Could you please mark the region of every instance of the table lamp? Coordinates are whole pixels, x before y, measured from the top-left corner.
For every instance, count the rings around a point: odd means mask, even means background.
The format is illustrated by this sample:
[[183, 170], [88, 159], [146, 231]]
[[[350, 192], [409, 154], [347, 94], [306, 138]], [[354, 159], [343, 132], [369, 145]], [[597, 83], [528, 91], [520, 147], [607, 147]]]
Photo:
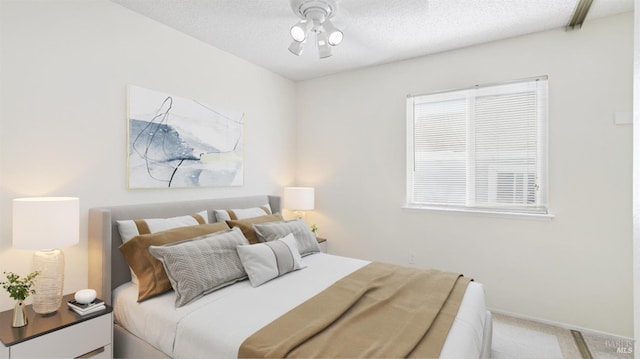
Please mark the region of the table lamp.
[[284, 187], [284, 208], [294, 211], [294, 212], [298, 218], [304, 218], [306, 214], [304, 211], [314, 209], [314, 188], [310, 187]]
[[61, 305], [64, 280], [64, 255], [58, 248], [76, 245], [79, 241], [79, 199], [72, 197], [33, 197], [13, 199], [13, 248], [35, 250], [32, 267], [41, 273], [36, 277], [34, 288], [36, 292], [33, 296], [33, 309], [36, 313], [45, 314], [57, 311]]

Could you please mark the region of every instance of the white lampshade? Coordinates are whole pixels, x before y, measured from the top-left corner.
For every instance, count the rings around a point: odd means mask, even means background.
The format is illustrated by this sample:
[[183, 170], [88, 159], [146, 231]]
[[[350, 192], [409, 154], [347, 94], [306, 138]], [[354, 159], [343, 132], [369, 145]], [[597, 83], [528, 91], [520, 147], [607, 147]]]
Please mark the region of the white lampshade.
[[71, 246], [79, 242], [79, 199], [72, 197], [32, 197], [32, 198], [13, 199], [13, 247], [20, 249], [27, 249], [36, 250], [33, 259], [33, 269], [39, 272], [34, 282], [33, 309], [36, 313], [45, 314], [57, 311], [61, 305], [64, 280], [64, 255], [58, 248]]
[[67, 247], [79, 243], [79, 199], [74, 197], [33, 197], [30, 198], [13, 199], [13, 247], [19, 249], [40, 250]]
[[314, 209], [314, 188], [310, 187], [284, 187], [284, 208], [297, 211], [312, 210]]

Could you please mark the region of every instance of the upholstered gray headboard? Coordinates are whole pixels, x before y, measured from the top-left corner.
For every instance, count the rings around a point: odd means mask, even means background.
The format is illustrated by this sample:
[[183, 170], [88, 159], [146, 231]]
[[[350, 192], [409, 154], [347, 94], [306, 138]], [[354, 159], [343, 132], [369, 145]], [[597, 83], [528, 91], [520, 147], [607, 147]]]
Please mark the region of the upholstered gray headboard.
[[268, 203], [274, 212], [279, 212], [281, 208], [281, 199], [277, 196], [263, 195], [231, 198], [220, 198], [177, 202], [128, 205], [93, 208], [89, 209], [88, 227], [89, 269], [89, 287], [95, 289], [99, 295], [107, 304], [111, 304], [111, 293], [113, 289], [122, 284], [131, 280], [129, 268], [118, 248], [122, 242], [117, 227], [116, 221], [123, 220], [173, 217], [192, 214], [200, 211], [207, 210], [210, 222], [214, 221], [213, 210], [218, 209], [233, 209], [257, 207]]

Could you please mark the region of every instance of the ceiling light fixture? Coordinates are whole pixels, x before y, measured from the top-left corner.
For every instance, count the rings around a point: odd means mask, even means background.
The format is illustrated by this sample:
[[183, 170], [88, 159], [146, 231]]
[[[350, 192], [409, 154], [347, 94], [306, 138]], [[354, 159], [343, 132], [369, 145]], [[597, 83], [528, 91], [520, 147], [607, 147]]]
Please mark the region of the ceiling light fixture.
[[344, 35], [330, 20], [335, 14], [337, 10], [337, 4], [335, 0], [291, 0], [291, 7], [294, 13], [302, 19], [290, 28], [290, 33], [293, 41], [289, 47], [289, 51], [298, 56], [302, 53], [304, 45], [311, 32], [315, 34], [320, 58], [326, 58], [331, 56], [331, 47], [336, 46], [342, 42]]
[[289, 51], [294, 54], [299, 56], [302, 52], [304, 47], [305, 41], [300, 42], [296, 41], [293, 41], [289, 47]]

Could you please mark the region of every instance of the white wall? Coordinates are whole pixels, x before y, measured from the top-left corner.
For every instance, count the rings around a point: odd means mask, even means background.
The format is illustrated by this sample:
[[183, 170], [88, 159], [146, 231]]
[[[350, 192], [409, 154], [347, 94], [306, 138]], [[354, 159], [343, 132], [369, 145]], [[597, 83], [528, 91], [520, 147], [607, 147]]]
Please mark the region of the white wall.
[[[338, 254], [406, 264], [410, 253], [414, 254], [418, 266], [460, 271], [485, 283], [491, 308], [632, 337], [631, 172], [632, 127], [613, 125], [613, 112], [632, 110], [632, 14], [588, 22], [581, 31], [567, 32], [558, 30], [303, 82], [298, 85], [104, 0], [44, 1], [0, 1], [0, 270], [28, 272], [31, 252], [11, 249], [11, 199], [39, 195], [70, 195], [81, 197], [81, 244], [65, 249], [67, 265], [65, 293], [86, 287], [86, 210], [92, 206], [280, 192], [282, 186], [294, 183], [316, 186], [316, 209], [307, 218], [320, 226], [320, 234], [329, 238], [329, 250]], [[546, 74], [550, 76], [550, 200], [555, 219], [548, 221], [404, 211], [405, 95]], [[126, 185], [126, 84], [134, 84], [245, 112], [246, 173], [244, 187], [159, 190], [127, 190]], [[9, 296], [0, 294], [0, 311], [11, 307]]]
[[[30, 270], [31, 252], [11, 249], [11, 200], [18, 197], [48, 195], [79, 196], [81, 203], [81, 243], [66, 249], [66, 294], [87, 286], [87, 209], [91, 207], [129, 203], [160, 202], [207, 197], [258, 194], [280, 194], [282, 186], [291, 184], [294, 177], [295, 83], [276, 75], [105, 0], [77, 1], [0, 1], [1, 44], [0, 67], [0, 269], [25, 274]], [[245, 184], [241, 187], [153, 190], [127, 190], [126, 87], [129, 83], [137, 85], [245, 113]], [[8, 296], [0, 292], [0, 311], [12, 307]]]
[[[632, 126], [614, 125], [614, 111], [632, 111], [633, 14], [627, 14], [588, 22], [580, 31], [566, 32], [561, 29], [298, 83], [297, 101], [298, 133], [297, 184], [316, 186], [316, 210], [308, 218], [319, 225], [320, 235], [328, 237], [329, 251], [337, 254], [407, 264], [410, 253], [415, 255], [416, 265], [462, 272], [485, 284], [490, 308], [526, 316], [631, 337], [633, 333], [632, 283]], [[550, 205], [554, 220], [539, 220], [403, 210], [405, 191], [405, 95], [549, 74], [550, 108]]]

